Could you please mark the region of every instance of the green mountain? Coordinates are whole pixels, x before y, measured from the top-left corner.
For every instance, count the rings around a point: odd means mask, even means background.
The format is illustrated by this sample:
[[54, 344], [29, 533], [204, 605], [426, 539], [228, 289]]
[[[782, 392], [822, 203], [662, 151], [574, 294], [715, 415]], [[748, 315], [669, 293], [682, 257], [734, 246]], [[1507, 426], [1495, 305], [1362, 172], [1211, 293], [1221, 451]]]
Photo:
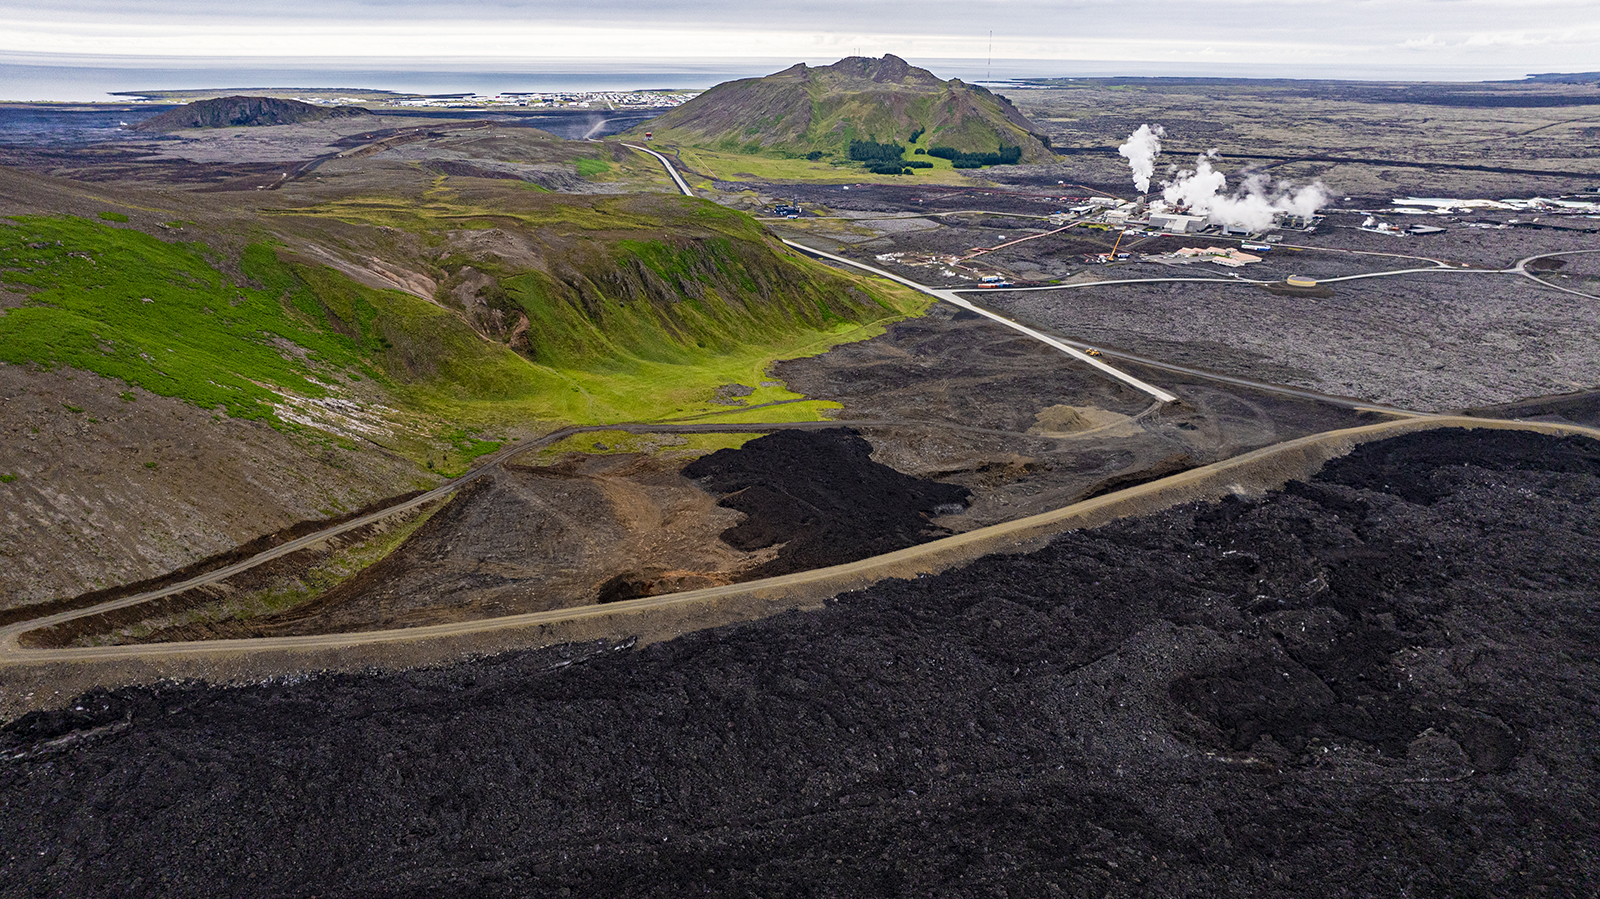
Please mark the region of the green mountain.
[[810, 67], [802, 63], [765, 77], [723, 83], [644, 125], [659, 139], [724, 151], [799, 156], [815, 153], [843, 158], [852, 141], [908, 142], [927, 147], [950, 147], [965, 154], [995, 153], [1001, 146], [1019, 146], [1023, 163], [1050, 160], [1047, 137], [1005, 98], [957, 79], [943, 80], [890, 54], [879, 59], [851, 57], [825, 67]]

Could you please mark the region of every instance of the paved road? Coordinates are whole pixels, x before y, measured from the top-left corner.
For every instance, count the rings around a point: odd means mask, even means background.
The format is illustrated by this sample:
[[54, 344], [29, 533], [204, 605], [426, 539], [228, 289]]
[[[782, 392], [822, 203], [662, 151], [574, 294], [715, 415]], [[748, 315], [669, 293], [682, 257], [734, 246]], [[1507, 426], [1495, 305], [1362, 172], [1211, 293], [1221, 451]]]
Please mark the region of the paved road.
[[624, 146], [647, 153], [659, 160], [683, 195], [692, 197], [696, 195], [667, 157], [646, 147], [634, 144], [624, 143]]
[[954, 291], [929, 287], [880, 268], [816, 249], [784, 238], [783, 243], [807, 254], [857, 268], [904, 285], [987, 318], [1061, 351], [1146, 394], [1163, 403], [1177, 402], [1176, 395], [1145, 382], [1061, 341], [963, 299]]
[[[1067, 344], [964, 300], [954, 292], [930, 287], [876, 267], [810, 247], [792, 240], [783, 239], [783, 243], [809, 255], [857, 268], [888, 279], [985, 317], [1055, 348], [1150, 396], [1163, 403], [1177, 402], [1176, 396], [1117, 369]], [[666, 156], [635, 144], [623, 144], [628, 147], [648, 153], [660, 161], [685, 195], [695, 196]]]
[[[1282, 282], [1246, 278], [1242, 276], [1226, 277], [1173, 277], [1118, 279], [1026, 287], [993, 288], [969, 287], [951, 288], [951, 292], [966, 293], [1022, 292], [1033, 291], [1068, 290], [1132, 284], [1187, 283], [1206, 283], [1263, 286]], [[1330, 283], [1413, 274], [1476, 274], [1485, 275], [1518, 273], [1516, 269], [1477, 269], [1450, 267], [1430, 267], [1383, 271], [1318, 279], [1319, 283]]]
[[1543, 286], [1574, 295], [1600, 301], [1600, 297], [1550, 283], [1527, 270], [1528, 265], [1540, 259], [1600, 253], [1600, 249], [1590, 249], [1549, 253], [1520, 259], [1510, 271], [1530, 279]]
[[[1104, 356], [1156, 369], [1268, 392], [1316, 400], [1357, 410], [1416, 417], [1430, 414], [1348, 397], [1335, 396], [1298, 388], [1230, 376], [1184, 366], [1127, 352], [1101, 349]], [[1502, 269], [1423, 268], [1323, 279], [1323, 283], [1399, 274], [1462, 273], [1522, 275], [1543, 286], [1585, 298], [1600, 300], [1595, 296], [1547, 282], [1526, 269], [1528, 265], [1539, 259], [1599, 253], [1600, 249], [1557, 252], [1528, 257], [1518, 261], [1512, 268]], [[1006, 292], [1081, 288], [1125, 284], [1174, 282], [1259, 285], [1270, 283], [1241, 278], [1173, 278], [1169, 279], [1129, 279], [1043, 287], [998, 289]], [[1066, 338], [1056, 339], [1084, 350], [1090, 349], [1093, 345]], [[997, 289], [959, 288], [959, 292], [993, 292]]]
[[[1543, 286], [1571, 294], [1592, 299], [1600, 298], [1547, 282], [1526, 269], [1527, 265], [1539, 259], [1596, 253], [1600, 250], [1574, 250], [1536, 255], [1520, 260], [1511, 268], [1491, 269], [1457, 267], [1441, 263], [1433, 267], [1399, 269], [1317, 279], [1323, 284], [1408, 275], [1519, 275], [1530, 279]], [[951, 293], [980, 293], [1067, 290], [1134, 284], [1181, 283], [1206, 283], [1260, 286], [1279, 282], [1246, 278], [1238, 275], [1231, 277], [1185, 277], [1114, 279], [1067, 284], [1001, 288], [963, 287], [939, 289]], [[1363, 254], [1386, 256], [1392, 258], [1423, 258], [1399, 256], [1395, 254]]]

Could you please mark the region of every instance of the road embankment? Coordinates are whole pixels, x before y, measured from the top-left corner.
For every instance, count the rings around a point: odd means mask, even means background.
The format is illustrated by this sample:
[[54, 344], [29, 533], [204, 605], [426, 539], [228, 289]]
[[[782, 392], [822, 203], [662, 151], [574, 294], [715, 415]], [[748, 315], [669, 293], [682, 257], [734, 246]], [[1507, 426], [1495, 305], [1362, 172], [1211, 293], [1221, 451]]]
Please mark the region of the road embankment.
[[1600, 430], [1570, 425], [1442, 416], [1406, 419], [1306, 436], [1056, 510], [851, 563], [751, 582], [609, 604], [397, 630], [259, 639], [34, 650], [22, 649], [11, 639], [0, 650], [0, 718], [50, 706], [93, 687], [194, 678], [220, 683], [298, 676], [309, 672], [442, 664], [467, 657], [568, 642], [636, 639], [642, 643], [667, 640], [688, 632], [819, 606], [832, 597], [889, 578], [913, 578], [950, 569], [990, 554], [1026, 552], [1044, 545], [1056, 534], [1183, 504], [1234, 495], [1255, 496], [1312, 473], [1361, 444], [1426, 429], [1448, 427], [1526, 430], [1555, 435], [1578, 435], [1600, 439]]

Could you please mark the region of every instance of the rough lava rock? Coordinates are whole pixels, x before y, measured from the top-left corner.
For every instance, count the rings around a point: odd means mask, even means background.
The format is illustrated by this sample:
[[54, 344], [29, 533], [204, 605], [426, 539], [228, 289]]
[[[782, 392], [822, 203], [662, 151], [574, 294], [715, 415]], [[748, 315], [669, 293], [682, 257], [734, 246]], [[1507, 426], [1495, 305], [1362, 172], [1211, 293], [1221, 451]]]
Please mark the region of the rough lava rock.
[[929, 525], [929, 518], [966, 507], [972, 493], [965, 488], [909, 476], [871, 459], [872, 445], [851, 428], [832, 428], [820, 431], [778, 431], [734, 449], [724, 449], [695, 460], [683, 469], [684, 476], [699, 480], [715, 493], [725, 494], [719, 505], [746, 513], [746, 520], [722, 533], [723, 542], [747, 552], [783, 543], [775, 559], [749, 572], [750, 577], [766, 577], [848, 562], [905, 548], [946, 533]]
[[289, 99], [245, 96], [230, 96], [193, 102], [153, 117], [133, 126], [135, 130], [166, 132], [197, 128], [282, 125], [321, 121], [328, 119], [373, 115], [368, 109], [355, 106], [324, 107]]
[[191, 683], [94, 693], [59, 711], [30, 714], [0, 729], [0, 895], [209, 896], [981, 896], [1480, 897], [1593, 895], [1600, 872], [1600, 527], [1600, 443], [1447, 429], [1364, 446], [1319, 476], [1259, 499], [1192, 505], [1060, 536], [1044, 549], [842, 595], [825, 607], [646, 646], [572, 645], [411, 672], [310, 676], [226, 689]]

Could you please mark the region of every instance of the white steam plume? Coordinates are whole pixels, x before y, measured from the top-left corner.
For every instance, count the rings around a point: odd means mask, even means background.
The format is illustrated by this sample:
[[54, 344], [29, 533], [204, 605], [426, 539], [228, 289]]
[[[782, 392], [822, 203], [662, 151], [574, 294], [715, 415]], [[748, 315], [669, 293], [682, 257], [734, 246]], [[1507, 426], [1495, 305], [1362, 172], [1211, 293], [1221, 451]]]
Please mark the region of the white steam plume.
[[1154, 160], [1161, 150], [1160, 138], [1165, 137], [1165, 132], [1161, 125], [1153, 126], [1146, 124], [1140, 126], [1118, 150], [1119, 154], [1127, 159], [1133, 174], [1134, 183], [1142, 193], [1148, 193], [1154, 168]]
[[1228, 195], [1225, 175], [1212, 167], [1211, 161], [1218, 154], [1213, 150], [1197, 158], [1196, 169], [1180, 171], [1172, 180], [1163, 182], [1163, 198], [1168, 204], [1188, 206], [1192, 214], [1204, 215], [1213, 223], [1259, 230], [1270, 226], [1278, 213], [1310, 217], [1329, 201], [1330, 196], [1320, 181], [1298, 188], [1287, 182], [1272, 183], [1265, 175], [1249, 176], [1237, 191]]

